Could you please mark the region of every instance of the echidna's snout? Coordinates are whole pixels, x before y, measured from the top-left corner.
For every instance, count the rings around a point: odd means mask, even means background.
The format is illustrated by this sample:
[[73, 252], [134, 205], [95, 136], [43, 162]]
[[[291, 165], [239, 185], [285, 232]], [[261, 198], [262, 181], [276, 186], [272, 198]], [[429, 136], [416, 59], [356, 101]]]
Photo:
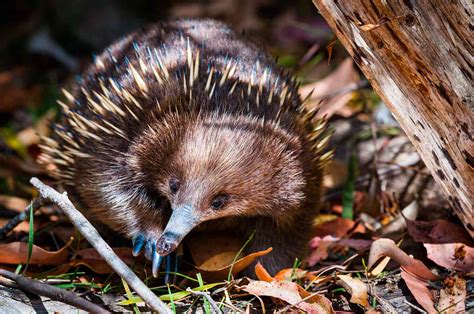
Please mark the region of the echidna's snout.
[[184, 238], [192, 229], [198, 225], [200, 220], [194, 208], [188, 204], [178, 206], [172, 210], [173, 212], [163, 233], [157, 243], [157, 250], [158, 254], [165, 256], [169, 254], [174, 251]]

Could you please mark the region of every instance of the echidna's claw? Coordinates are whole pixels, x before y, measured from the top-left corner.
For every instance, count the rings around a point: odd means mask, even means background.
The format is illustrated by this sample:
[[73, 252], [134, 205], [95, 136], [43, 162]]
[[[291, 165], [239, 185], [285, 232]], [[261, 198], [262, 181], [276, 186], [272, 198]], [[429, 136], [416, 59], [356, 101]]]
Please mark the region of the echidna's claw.
[[178, 251], [172, 252], [165, 257], [161, 255], [157, 252], [157, 240], [153, 238], [149, 238], [144, 236], [143, 234], [139, 234], [132, 239], [133, 246], [132, 253], [135, 256], [139, 255], [144, 248], [144, 254], [147, 260], [151, 261], [152, 265], [152, 273], [154, 278], [158, 277], [160, 267], [164, 260], [166, 260], [165, 267], [165, 283], [170, 283], [176, 281], [176, 276], [174, 273], [178, 272], [180, 260], [180, 257], [182, 254], [180, 245], [177, 250]]
[[145, 249], [145, 256], [147, 260], [152, 261], [153, 257], [153, 252], [156, 251], [156, 240], [153, 240], [149, 238], [146, 240]]
[[[152, 269], [152, 273], [154, 278], [158, 277], [159, 271], [159, 269], [163, 260], [163, 257], [157, 253], [156, 248], [156, 241], [153, 246], [153, 250]], [[168, 257], [167, 259], [166, 268], [168, 268]]]
[[133, 245], [133, 248], [132, 253], [134, 256], [138, 256], [140, 253], [143, 247], [145, 239], [143, 235], [141, 234], [139, 235], [134, 237], [132, 241]]

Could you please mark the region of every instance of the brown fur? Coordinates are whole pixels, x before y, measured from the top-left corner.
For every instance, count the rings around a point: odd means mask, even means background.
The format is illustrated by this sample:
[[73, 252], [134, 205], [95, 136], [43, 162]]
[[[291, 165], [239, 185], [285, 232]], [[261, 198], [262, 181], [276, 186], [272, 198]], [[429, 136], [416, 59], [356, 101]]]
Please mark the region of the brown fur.
[[[255, 45], [238, 36], [222, 23], [209, 20], [173, 20], [148, 27], [117, 42], [102, 54], [74, 88], [72, 94], [66, 92], [67, 103], [63, 105], [63, 120], [55, 128], [55, 136], [45, 142], [45, 153], [41, 160], [55, 165], [54, 174], [67, 185], [67, 189], [77, 195], [88, 213], [130, 237], [142, 232], [151, 237], [159, 238], [171, 214], [171, 208], [178, 204], [193, 204], [203, 230], [224, 229], [247, 237], [256, 229], [255, 237], [248, 251], [273, 247], [275, 251], [260, 259], [271, 273], [293, 264], [295, 257], [304, 258], [313, 218], [319, 207], [322, 167], [331, 154], [322, 154], [327, 138], [323, 121], [314, 119], [314, 112], [307, 112], [302, 105], [293, 79], [280, 71], [271, 59]], [[225, 201], [222, 209], [211, 208], [212, 201], [222, 196]], [[175, 194], [169, 189], [172, 181], [179, 182], [179, 188]]]

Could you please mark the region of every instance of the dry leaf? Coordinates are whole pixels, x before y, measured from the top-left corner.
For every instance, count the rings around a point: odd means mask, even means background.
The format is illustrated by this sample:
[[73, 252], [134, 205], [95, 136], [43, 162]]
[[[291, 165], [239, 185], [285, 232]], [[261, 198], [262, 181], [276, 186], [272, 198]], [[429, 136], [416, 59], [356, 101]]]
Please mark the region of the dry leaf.
[[401, 276], [407, 285], [410, 291], [420, 305], [429, 313], [435, 313], [437, 312], [434, 307], [434, 298], [432, 294], [428, 288], [428, 284], [423, 280], [414, 276], [407, 272], [402, 269], [401, 272]]
[[257, 278], [261, 281], [271, 282], [275, 280], [267, 271], [259, 261], [255, 266], [255, 273]]
[[[13, 232], [28, 232], [29, 230], [29, 225], [30, 227], [29, 221], [22, 221], [21, 223], [16, 226], [13, 230]], [[0, 227], [1, 227], [7, 224], [10, 220], [9, 218], [0, 218]], [[34, 221], [34, 229], [37, 230], [37, 227], [39, 223], [36, 221]]]
[[[186, 240], [196, 268], [202, 275], [206, 279], [210, 281], [226, 279], [231, 268], [234, 276], [251, 264], [259, 257], [267, 254], [271, 252], [272, 248], [262, 251], [252, 253], [237, 260], [233, 266], [231, 265], [243, 244], [241, 239], [223, 232], [217, 232], [210, 234], [196, 234]], [[209, 238], [212, 238], [212, 245], [209, 245]]]
[[[186, 240], [187, 247], [189, 248], [192, 258], [195, 264], [204, 268], [212, 270], [213, 269], [218, 269], [230, 265], [243, 244], [243, 240], [237, 237], [221, 232], [215, 232], [208, 234], [200, 233], [194, 234]], [[212, 245], [209, 245], [209, 239], [212, 239]]]
[[311, 240], [309, 244], [311, 249], [315, 250], [307, 257], [306, 262], [308, 266], [313, 266], [322, 260], [326, 259], [328, 256], [328, 250], [334, 247], [339, 248], [348, 247], [354, 249], [358, 251], [363, 251], [367, 249], [371, 246], [372, 242], [371, 240], [357, 239], [343, 238], [339, 238], [328, 235], [323, 238], [319, 237], [315, 237]]
[[301, 279], [305, 278], [311, 281], [312, 280], [316, 278], [316, 277], [307, 271], [299, 268], [288, 268], [286, 269], [280, 270], [274, 277], [276, 280], [281, 281], [291, 281], [294, 279]]
[[368, 292], [366, 284], [361, 281], [361, 280], [357, 278], [353, 278], [349, 275], [338, 275], [339, 281], [338, 279], [337, 284], [345, 288], [351, 295], [350, 302], [358, 304], [366, 308], [369, 306], [368, 299]]
[[425, 243], [424, 245], [427, 251], [427, 257], [433, 261], [437, 264], [448, 269], [453, 270], [451, 269], [467, 272], [474, 272], [474, 248], [468, 246], [462, 243], [437, 244], [433, 244]]
[[356, 223], [355, 221], [345, 218], [338, 217], [336, 219], [316, 225], [313, 232], [314, 236], [323, 237], [327, 235], [331, 235], [337, 237], [342, 237], [346, 235], [350, 231], [354, 228], [353, 232], [365, 233], [365, 227], [360, 224], [355, 227]]
[[456, 224], [451, 223], [445, 220], [440, 219], [432, 221], [417, 221], [406, 219], [407, 228], [410, 235], [416, 242], [440, 244], [445, 243], [463, 243], [469, 245], [473, 242], [466, 230], [462, 227]]
[[352, 99], [352, 93], [342, 93], [338, 95], [332, 94], [336, 91], [344, 89], [350, 86], [358, 84], [360, 82], [360, 78], [355, 68], [351, 58], [348, 58], [340, 64], [336, 70], [322, 80], [311, 84], [306, 85], [300, 88], [299, 92], [302, 99], [304, 99], [311, 94], [311, 96], [305, 106], [309, 109], [320, 108], [317, 116], [322, 116], [326, 115], [329, 117], [346, 105]]
[[373, 242], [370, 250], [368, 268], [370, 269], [379, 258], [387, 256], [391, 257], [395, 261], [404, 269], [415, 275], [428, 280], [436, 280], [439, 278], [431, 272], [422, 262], [409, 256], [398, 247], [393, 240], [382, 238], [384, 239], [379, 239]]
[[31, 202], [27, 200], [22, 198], [4, 195], [0, 195], [0, 206], [12, 211], [19, 212], [23, 212], [27, 207], [30, 203]]
[[[280, 282], [276, 281], [271, 282], [259, 281], [252, 281], [242, 289], [251, 294], [259, 296], [270, 296], [282, 300], [299, 309], [308, 313], [333, 313], [331, 302], [323, 296], [319, 295], [312, 295], [297, 284], [293, 282], [286, 282], [284, 281]], [[302, 300], [308, 298], [304, 301]]]
[[[32, 253], [30, 261], [30, 264], [37, 264], [55, 266], [63, 264], [67, 262], [68, 252], [68, 248], [72, 242], [73, 238], [70, 239], [70, 240], [64, 247], [57, 251], [49, 251], [45, 250], [39, 246], [33, 245]], [[9, 243], [0, 245], [0, 263], [9, 264], [20, 264], [18, 263], [27, 264], [28, 244], [23, 242], [13, 242]]]
[[[465, 280], [456, 276], [448, 278], [450, 283], [444, 287], [440, 292], [439, 301], [437, 307], [440, 313], [446, 314], [465, 313], [466, 294], [466, 280]], [[447, 281], [445, 279], [445, 284]]]
[[[317, 237], [313, 238], [310, 243], [311, 247], [316, 249], [310, 255], [310, 256], [306, 258], [305, 262], [307, 266], [311, 267], [317, 264], [319, 261], [324, 260], [328, 257], [328, 251], [329, 247], [333, 244], [332, 238], [331, 236], [327, 236], [323, 238]], [[327, 238], [331, 238], [330, 240], [325, 239]]]

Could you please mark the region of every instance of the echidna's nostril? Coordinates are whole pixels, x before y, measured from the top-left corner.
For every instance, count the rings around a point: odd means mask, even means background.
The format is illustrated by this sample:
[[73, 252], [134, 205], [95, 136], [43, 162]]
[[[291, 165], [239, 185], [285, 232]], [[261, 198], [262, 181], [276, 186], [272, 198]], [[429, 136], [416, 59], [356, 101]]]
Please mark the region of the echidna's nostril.
[[174, 251], [178, 244], [179, 244], [178, 241], [177, 237], [172, 234], [166, 233], [165, 232], [160, 239], [157, 244], [157, 252], [161, 255], [167, 255]]

